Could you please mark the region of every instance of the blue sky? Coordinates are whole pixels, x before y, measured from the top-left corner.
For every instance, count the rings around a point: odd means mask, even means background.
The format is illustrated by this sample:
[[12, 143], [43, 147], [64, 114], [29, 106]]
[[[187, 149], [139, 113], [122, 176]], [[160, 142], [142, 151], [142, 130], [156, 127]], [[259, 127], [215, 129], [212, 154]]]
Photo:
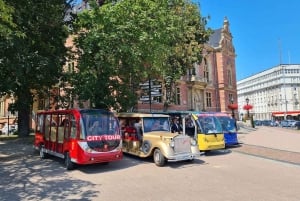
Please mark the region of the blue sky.
[[257, 73], [278, 65], [281, 63], [288, 64], [300, 64], [300, 0], [250, 0], [193, 0], [200, 4], [200, 11], [202, 16], [211, 16], [207, 26], [213, 29], [217, 29], [222, 27], [225, 15], [230, 22], [230, 28], [233, 38], [233, 43], [236, 53], [236, 68], [238, 81]]

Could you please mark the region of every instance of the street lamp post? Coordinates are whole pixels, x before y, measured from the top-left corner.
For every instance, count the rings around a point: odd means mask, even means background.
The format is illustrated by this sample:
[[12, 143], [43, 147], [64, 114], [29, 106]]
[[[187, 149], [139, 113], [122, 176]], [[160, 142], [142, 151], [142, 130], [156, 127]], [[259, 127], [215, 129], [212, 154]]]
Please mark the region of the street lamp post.
[[[233, 107], [231, 108], [232, 112], [232, 117], [234, 120], [235, 117], [234, 112], [234, 108]], [[231, 104], [233, 105], [234, 100], [233, 97], [230, 99]]]
[[10, 97], [10, 103], [8, 103], [7, 108], [7, 134], [9, 137], [10, 131], [10, 114], [12, 114], [10, 111], [12, 104], [14, 104], [14, 100], [13, 97]]
[[247, 115], [248, 117], [246, 118], [250, 119], [252, 127], [254, 128], [255, 127], [253, 119], [253, 116], [250, 117], [249, 110], [252, 109], [253, 106], [251, 105], [249, 105], [249, 99], [247, 96], [246, 100], [246, 104], [247, 103], [245, 108], [247, 111]]
[[249, 107], [248, 106], [249, 102], [249, 98], [247, 97], [246, 99], [247, 109], [248, 107], [247, 112], [247, 117], [248, 119], [250, 115], [249, 112]]
[[9, 122], [10, 120], [9, 111], [7, 111], [8, 113], [7, 119], [8, 117], [7, 121], [8, 119], [7, 128], [7, 134], [9, 137]]

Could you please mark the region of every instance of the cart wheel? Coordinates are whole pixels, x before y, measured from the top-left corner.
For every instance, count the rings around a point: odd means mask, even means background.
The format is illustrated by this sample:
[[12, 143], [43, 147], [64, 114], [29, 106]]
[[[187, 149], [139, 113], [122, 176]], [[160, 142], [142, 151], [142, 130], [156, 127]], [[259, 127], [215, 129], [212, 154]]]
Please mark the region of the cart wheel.
[[41, 159], [43, 159], [47, 158], [47, 156], [48, 154], [44, 152], [44, 145], [40, 145], [39, 150], [39, 154]]
[[142, 150], [144, 154], [146, 154], [150, 151], [151, 147], [151, 143], [150, 142], [146, 140], [146, 141], [143, 142], [141, 147], [141, 151]]
[[75, 165], [71, 160], [71, 158], [68, 151], [67, 153], [66, 151], [65, 156], [65, 166], [67, 170], [71, 170], [74, 169]]
[[155, 149], [154, 151], [153, 158], [156, 165], [162, 167], [160, 166], [164, 166], [166, 160], [162, 153], [161, 153], [160, 149]]

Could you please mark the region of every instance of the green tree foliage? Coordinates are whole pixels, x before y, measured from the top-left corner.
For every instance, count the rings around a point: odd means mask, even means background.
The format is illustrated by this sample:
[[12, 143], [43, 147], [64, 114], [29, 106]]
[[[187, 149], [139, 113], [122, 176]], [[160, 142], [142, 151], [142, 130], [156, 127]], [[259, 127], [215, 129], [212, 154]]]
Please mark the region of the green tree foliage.
[[2, 0], [0, 0], [0, 39], [5, 39], [11, 35], [13, 31], [16, 27], [17, 26], [13, 23], [12, 18], [13, 8], [5, 4], [6, 3]]
[[212, 32], [210, 28], [206, 29], [207, 18], [201, 16], [199, 8], [196, 4], [191, 3], [187, 3], [187, 1], [175, 1], [177, 3], [172, 3], [172, 8], [176, 14], [176, 15], [180, 16], [179, 27], [181, 27], [181, 33], [177, 39], [173, 41], [171, 45], [173, 48], [165, 64], [165, 83], [170, 93], [171, 97], [167, 97], [165, 104], [169, 105], [169, 103], [174, 101], [175, 91], [171, 90], [173, 85], [175, 80], [176, 80], [182, 75], [186, 74], [187, 72], [192, 74], [196, 72], [194, 72], [194, 64], [198, 63], [202, 61], [202, 51], [204, 47], [204, 43], [207, 42]]
[[179, 38], [173, 41], [173, 50], [171, 54], [168, 58], [168, 62], [169, 70], [168, 74], [176, 79], [178, 78], [178, 75], [181, 75], [186, 72], [187, 69], [192, 68], [195, 63], [201, 62], [202, 58], [202, 50], [204, 46], [204, 43], [208, 41], [210, 34], [211, 36], [212, 30], [210, 29], [206, 29], [207, 19], [203, 17], [201, 17], [199, 9], [196, 4], [189, 4], [182, 2], [182, 3], [173, 5], [173, 9], [175, 10], [175, 13], [181, 17], [180, 26], [182, 31]]
[[200, 51], [200, 46], [206, 39], [207, 34], [196, 6], [183, 0], [125, 0], [121, 1], [107, 1], [101, 3], [101, 6], [94, 4], [91, 10], [87, 10], [79, 14], [75, 29], [76, 36], [75, 43], [78, 48], [78, 65], [79, 73], [75, 73], [72, 82], [76, 94], [83, 100], [90, 100], [93, 106], [97, 107], [106, 106], [113, 106], [114, 108], [126, 110], [132, 106], [137, 99], [136, 94], [136, 90], [139, 83], [148, 79], [165, 76], [171, 73], [176, 77], [180, 76], [184, 71], [184, 69], [199, 59]]
[[9, 7], [14, 9], [12, 16], [12, 21], [23, 35], [23, 37], [14, 35], [5, 41], [5, 48], [1, 50], [0, 75], [1, 82], [0, 85], [0, 91], [8, 95], [13, 94], [16, 100], [12, 108], [18, 112], [19, 136], [25, 136], [29, 134], [30, 126], [31, 105], [35, 94], [47, 94], [47, 90], [56, 83], [61, 76], [62, 66], [64, 66], [67, 49], [65, 46], [65, 40], [68, 35], [68, 30], [64, 20], [66, 11], [70, 6], [71, 1], [67, 2], [63, 0], [41, 1], [27, 0], [4, 0]]

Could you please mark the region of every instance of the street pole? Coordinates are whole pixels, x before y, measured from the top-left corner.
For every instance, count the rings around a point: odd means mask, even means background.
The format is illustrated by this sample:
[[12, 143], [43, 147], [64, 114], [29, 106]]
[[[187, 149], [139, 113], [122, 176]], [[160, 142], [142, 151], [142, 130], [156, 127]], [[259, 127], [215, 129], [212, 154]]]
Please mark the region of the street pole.
[[247, 96], [246, 100], [247, 108], [247, 118], [251, 117], [250, 116], [248, 104], [249, 102], [249, 98]]
[[149, 75], [148, 79], [149, 87], [149, 95], [148, 93], [149, 101], [149, 106], [150, 114], [152, 111], [152, 99], [151, 101], [152, 97], [151, 95], [152, 87], [152, 83]]
[[[232, 109], [232, 118], [235, 119], [234, 110], [232, 107], [231, 111]], [[233, 98], [233, 96], [230, 101], [232, 105], [233, 105], [234, 100]]]
[[9, 111], [8, 113], [8, 121], [7, 134], [9, 137], [9, 121], [10, 117], [9, 116]]
[[286, 67], [282, 65], [281, 68], [282, 66], [282, 70], [283, 84], [284, 98], [285, 111], [284, 109], [284, 120], [288, 119], [287, 118], [287, 101], [286, 90], [285, 86], [286, 88], [285, 83], [285, 71], [284, 67]]

